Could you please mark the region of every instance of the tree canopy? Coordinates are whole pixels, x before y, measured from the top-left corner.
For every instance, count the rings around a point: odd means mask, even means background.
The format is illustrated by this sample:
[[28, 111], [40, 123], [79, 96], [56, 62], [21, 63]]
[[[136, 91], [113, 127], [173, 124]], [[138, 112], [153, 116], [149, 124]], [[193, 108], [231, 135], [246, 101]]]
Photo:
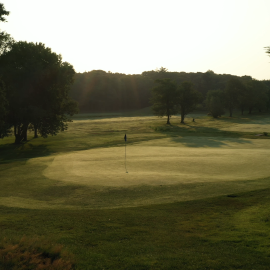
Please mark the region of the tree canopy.
[[[13, 38], [8, 34], [0, 29], [0, 55], [4, 53], [5, 51], [9, 50], [11, 46], [14, 42]], [[6, 18], [3, 16], [8, 16], [9, 14], [9, 12], [5, 10], [4, 4], [0, 3], [0, 22], [6, 22]]]
[[6, 93], [9, 106], [8, 122], [14, 126], [15, 143], [19, 143], [24, 140], [27, 140], [27, 131], [29, 127], [35, 130], [35, 136], [38, 132], [44, 137], [51, 135], [55, 135], [57, 132], [65, 130], [67, 126], [66, 122], [70, 121], [70, 116], [77, 112], [75, 101], [70, 100], [68, 93], [70, 86], [73, 82], [74, 69], [69, 63], [63, 62], [61, 56], [54, 53], [42, 43], [37, 43], [17, 42], [12, 45], [11, 50], [4, 53], [0, 56], [1, 65], [0, 68], [0, 73], [6, 86]]
[[170, 124], [170, 117], [178, 112], [178, 93], [177, 84], [169, 79], [157, 79], [156, 82], [158, 85], [152, 89], [152, 97], [151, 101], [153, 105], [152, 104], [152, 109], [155, 115], [162, 117], [163, 116], [167, 116], [167, 124]]

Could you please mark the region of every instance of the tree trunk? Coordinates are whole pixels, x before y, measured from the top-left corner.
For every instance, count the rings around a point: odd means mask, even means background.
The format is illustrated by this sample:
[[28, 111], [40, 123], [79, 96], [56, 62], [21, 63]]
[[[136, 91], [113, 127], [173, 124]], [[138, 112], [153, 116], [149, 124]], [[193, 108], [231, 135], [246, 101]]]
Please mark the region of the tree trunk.
[[241, 112], [243, 116], [243, 113], [244, 109], [241, 109]]
[[185, 124], [184, 123], [184, 120], [185, 116], [181, 114], [181, 123]]
[[170, 115], [168, 115], [167, 118], [167, 124], [171, 125], [170, 124]]
[[14, 128], [14, 132], [16, 132], [15, 135], [15, 144], [19, 144], [23, 141], [27, 141], [27, 132], [29, 123], [24, 123], [21, 127], [20, 123], [17, 127]]
[[23, 126], [23, 131], [22, 135], [23, 139], [21, 140], [26, 141], [27, 141], [27, 134], [28, 124], [27, 126]]
[[252, 110], [252, 108], [249, 108], [249, 114], [251, 114]]
[[15, 137], [15, 144], [20, 144], [21, 141], [20, 136], [21, 132], [21, 128], [19, 124], [17, 127], [15, 125], [14, 130], [15, 135], [14, 133]]
[[34, 138], [38, 138], [38, 132], [37, 134], [38, 130], [37, 127], [38, 126], [34, 125]]
[[232, 108], [229, 109], [230, 115], [229, 117], [232, 117]]
[[181, 123], [184, 124], [185, 112], [185, 110], [183, 109], [181, 109]]

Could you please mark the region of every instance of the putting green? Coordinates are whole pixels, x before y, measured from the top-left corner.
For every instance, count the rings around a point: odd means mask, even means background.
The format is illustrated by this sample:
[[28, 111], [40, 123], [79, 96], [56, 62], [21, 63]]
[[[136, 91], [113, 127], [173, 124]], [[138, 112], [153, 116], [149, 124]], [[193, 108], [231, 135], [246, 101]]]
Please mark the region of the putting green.
[[[269, 150], [265, 147], [266, 141], [256, 141], [251, 144], [249, 140], [239, 142], [235, 141], [223, 141], [223, 147], [215, 147], [211, 148], [197, 147], [184, 147], [185, 138], [181, 144], [170, 139], [161, 139], [130, 146], [127, 146], [127, 174], [125, 168], [125, 147], [117, 147], [97, 149], [76, 152], [56, 156], [43, 172], [43, 175], [50, 179], [57, 180], [85, 185], [118, 186], [151, 185], [169, 185], [183, 183], [210, 182], [217, 181], [251, 180], [270, 176], [269, 155]], [[28, 163], [42, 162], [42, 159], [32, 159]]]
[[26, 161], [19, 161], [11, 166], [7, 165], [6, 169], [1, 171], [0, 205], [15, 207], [38, 209], [50, 208], [59, 209], [106, 208], [128, 207], [151, 204], [168, 203], [177, 201], [192, 200], [247, 191], [270, 187], [270, 167], [268, 163], [270, 140], [253, 140], [237, 138], [192, 137], [175, 137], [152, 140], [131, 145], [127, 145], [127, 174], [125, 168], [125, 147], [99, 148], [53, 155], [47, 157], [33, 158]]

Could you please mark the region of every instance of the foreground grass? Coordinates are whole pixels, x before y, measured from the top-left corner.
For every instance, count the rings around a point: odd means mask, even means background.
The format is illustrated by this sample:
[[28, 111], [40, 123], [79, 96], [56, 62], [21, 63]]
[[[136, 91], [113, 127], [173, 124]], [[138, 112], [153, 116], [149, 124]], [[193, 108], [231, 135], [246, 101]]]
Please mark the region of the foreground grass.
[[269, 269], [270, 257], [269, 243], [270, 233], [269, 228], [270, 216], [268, 210], [270, 206], [270, 189], [264, 189], [251, 192], [194, 201], [130, 208], [73, 211], [69, 210], [35, 210], [1, 207], [0, 229], [0, 238], [6, 237], [19, 241], [22, 235], [29, 237], [42, 235], [53, 244], [61, 244], [76, 256], [76, 269], [194, 269]]

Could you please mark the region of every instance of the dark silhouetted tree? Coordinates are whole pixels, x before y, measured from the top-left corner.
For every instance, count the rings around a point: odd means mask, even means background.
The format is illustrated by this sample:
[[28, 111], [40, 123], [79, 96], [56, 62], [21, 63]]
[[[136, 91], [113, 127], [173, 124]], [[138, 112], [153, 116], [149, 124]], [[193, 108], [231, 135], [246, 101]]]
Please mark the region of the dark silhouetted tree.
[[2, 54], [0, 57], [1, 64], [0, 69], [0, 73], [6, 86], [7, 99], [9, 104], [8, 122], [14, 126], [15, 144], [27, 140], [27, 131], [30, 126], [34, 128], [36, 137], [38, 130], [43, 137], [50, 135], [54, 135], [58, 132], [66, 129], [68, 120], [70, 122], [70, 116], [77, 112], [75, 103], [69, 99], [69, 90], [70, 86], [73, 82], [74, 68], [69, 64], [62, 61], [61, 56], [54, 53], [42, 43], [36, 43], [18, 42], [13, 44], [11, 50]]
[[178, 91], [176, 83], [172, 81], [169, 79], [159, 79], [155, 81], [158, 85], [152, 89], [152, 97], [151, 101], [152, 105], [152, 109], [155, 115], [160, 116], [160, 117], [167, 116], [167, 124], [170, 124], [170, 117], [178, 112], [178, 105], [179, 107], [178, 101], [179, 91]]
[[192, 83], [190, 82], [183, 82], [179, 87], [178, 89], [179, 93], [178, 99], [179, 101], [181, 117], [181, 123], [184, 123], [184, 119], [187, 114], [191, 112], [195, 109], [195, 105], [199, 102], [201, 98], [201, 94], [197, 91], [194, 88]]

